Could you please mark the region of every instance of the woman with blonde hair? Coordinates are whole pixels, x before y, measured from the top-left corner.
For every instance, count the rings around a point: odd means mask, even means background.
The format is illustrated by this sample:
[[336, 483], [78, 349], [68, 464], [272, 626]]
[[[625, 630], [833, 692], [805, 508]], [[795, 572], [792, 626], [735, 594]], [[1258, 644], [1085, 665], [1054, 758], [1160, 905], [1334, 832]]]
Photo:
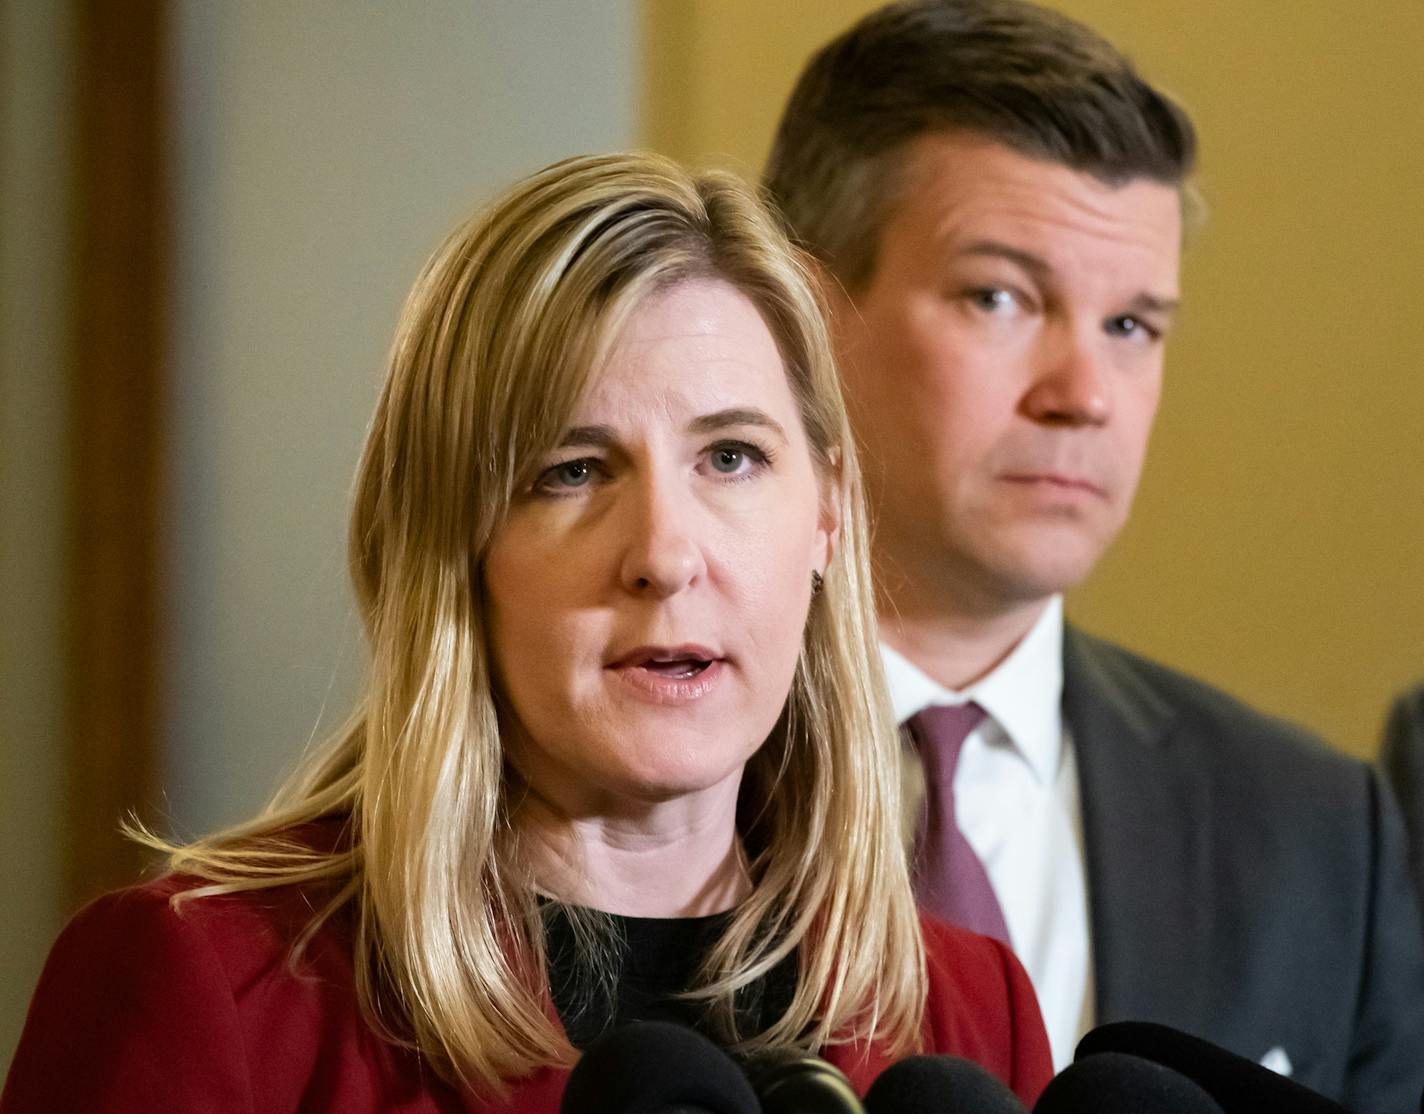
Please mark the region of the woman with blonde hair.
[[1047, 1047], [1028, 980], [1003, 946], [916, 916], [898, 827], [898, 748], [879, 676], [859, 476], [813, 282], [748, 188], [723, 175], [694, 177], [656, 156], [618, 155], [567, 160], [527, 179], [457, 230], [428, 262], [405, 307], [357, 480], [350, 568], [371, 651], [369, 684], [348, 728], [307, 760], [256, 820], [169, 852], [168, 875], [93, 903], [65, 931], [45, 968], [0, 1110], [553, 1111], [578, 1050], [618, 1024], [655, 1017], [695, 1028], [740, 1058], [775, 1049], [813, 1050], [843, 1068], [861, 1091], [888, 1060], [921, 1050], [973, 1057], [1030, 1100], [1048, 1078]]

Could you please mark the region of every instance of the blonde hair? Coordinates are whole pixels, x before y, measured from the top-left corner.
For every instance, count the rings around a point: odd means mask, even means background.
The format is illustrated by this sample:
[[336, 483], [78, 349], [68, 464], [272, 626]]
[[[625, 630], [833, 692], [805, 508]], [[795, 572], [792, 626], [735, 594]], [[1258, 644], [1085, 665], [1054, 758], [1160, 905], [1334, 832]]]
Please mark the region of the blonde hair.
[[[575, 1055], [548, 1015], [542, 913], [516, 840], [517, 782], [505, 762], [481, 591], [480, 563], [517, 489], [537, 459], [555, 445], [629, 313], [649, 293], [695, 277], [724, 280], [755, 303], [776, 341], [822, 476], [839, 473], [839, 550], [811, 607], [793, 686], [778, 725], [745, 770], [739, 810], [753, 887], [714, 946], [694, 994], [740, 1049], [878, 1039], [896, 1054], [918, 1047], [926, 987], [923, 952], [898, 829], [898, 749], [878, 663], [861, 483], [815, 286], [803, 264], [747, 187], [726, 174], [695, 177], [655, 155], [609, 155], [563, 161], [523, 181], [453, 233], [426, 264], [405, 306], [358, 476], [350, 539], [351, 569], [371, 651], [370, 684], [348, 727], [305, 761], [258, 819], [185, 846], [166, 845], [170, 868], [208, 881], [178, 899], [321, 880], [334, 894], [307, 934], [341, 906], [353, 906], [355, 970], [362, 1011], [386, 1036], [413, 1044], [445, 1075], [485, 1088]], [[733, 998], [795, 950], [799, 982], [789, 1008], [762, 1033], [738, 1034]], [[296, 829], [330, 815], [346, 819], [346, 836], [337, 848], [309, 847]]]

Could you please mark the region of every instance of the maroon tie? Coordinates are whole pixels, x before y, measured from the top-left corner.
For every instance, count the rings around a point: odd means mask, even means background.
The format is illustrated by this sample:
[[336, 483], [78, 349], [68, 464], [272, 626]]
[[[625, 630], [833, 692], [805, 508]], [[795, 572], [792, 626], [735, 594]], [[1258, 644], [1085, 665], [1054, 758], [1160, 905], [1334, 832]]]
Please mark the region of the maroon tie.
[[924, 909], [941, 919], [1009, 943], [1007, 927], [984, 866], [957, 825], [953, 786], [954, 773], [966, 737], [986, 716], [985, 710], [973, 702], [961, 705], [929, 707], [912, 716], [906, 726], [921, 755], [926, 781], [926, 799], [917, 833], [913, 875], [916, 895]]

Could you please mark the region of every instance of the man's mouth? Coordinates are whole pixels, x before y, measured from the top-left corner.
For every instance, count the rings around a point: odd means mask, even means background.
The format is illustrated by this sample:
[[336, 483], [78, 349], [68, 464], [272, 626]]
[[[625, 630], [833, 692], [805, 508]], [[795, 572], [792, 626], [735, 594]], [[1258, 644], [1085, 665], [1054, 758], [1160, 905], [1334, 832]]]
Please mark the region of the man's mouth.
[[1084, 476], [1075, 474], [1050, 471], [1025, 471], [1001, 474], [1001, 478], [1011, 483], [1029, 486], [1037, 486], [1069, 492], [1074, 491], [1082, 492], [1105, 498], [1107, 493], [1103, 487]]

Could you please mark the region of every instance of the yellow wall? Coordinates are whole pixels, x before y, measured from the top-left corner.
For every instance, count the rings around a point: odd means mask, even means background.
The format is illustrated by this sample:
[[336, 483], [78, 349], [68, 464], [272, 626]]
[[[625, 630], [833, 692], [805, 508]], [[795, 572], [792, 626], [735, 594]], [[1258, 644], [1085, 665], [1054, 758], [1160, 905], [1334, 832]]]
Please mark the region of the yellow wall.
[[[1252, 4], [1233, 0], [1064, 0], [1056, 6], [1105, 32], [1191, 109], [1202, 137], [1201, 182], [1211, 217], [1187, 253], [1184, 281], [1186, 309], [1170, 355], [1166, 396], [1133, 522], [1089, 583], [1069, 601], [1079, 622], [1317, 729], [1346, 750], [1370, 755], [1391, 692], [1424, 676], [1424, 80], [1424, 2], [1384, 0], [1360, 9], [1331, 0]], [[737, 0], [644, 0], [644, 139], [647, 144], [694, 163], [728, 165], [753, 175], [762, 164], [779, 110], [806, 55], [875, 3], [835, 0], [803, 5]]]

